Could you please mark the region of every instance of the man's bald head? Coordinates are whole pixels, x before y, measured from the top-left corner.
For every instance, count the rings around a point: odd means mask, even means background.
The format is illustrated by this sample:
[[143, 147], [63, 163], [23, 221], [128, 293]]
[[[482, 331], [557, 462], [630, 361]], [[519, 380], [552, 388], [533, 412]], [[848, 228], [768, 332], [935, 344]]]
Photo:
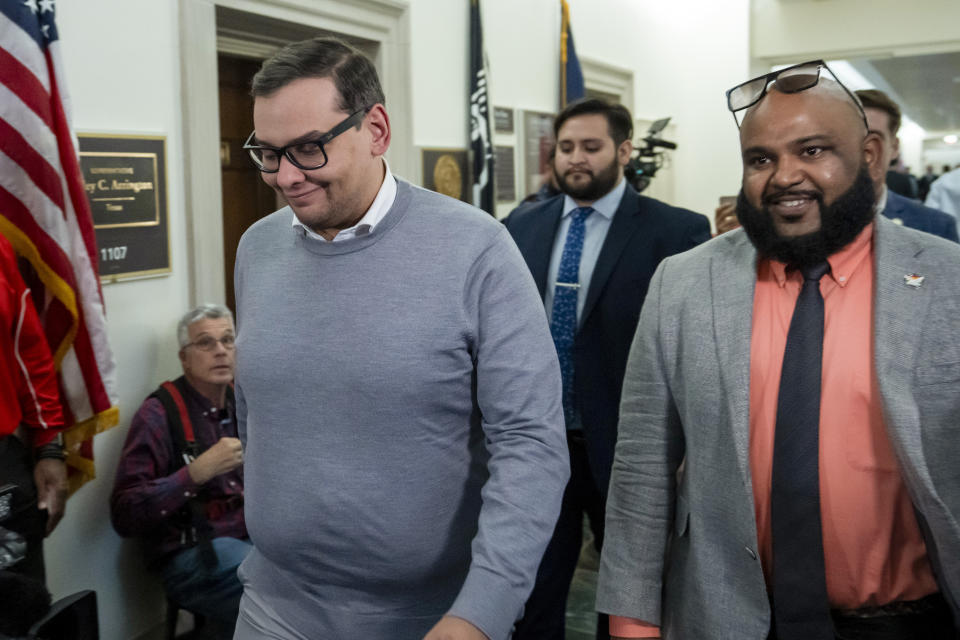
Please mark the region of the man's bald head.
[[738, 213], [745, 229], [762, 252], [803, 263], [810, 257], [820, 259], [848, 243], [872, 219], [874, 198], [870, 177], [880, 164], [881, 143], [876, 134], [868, 133], [861, 112], [851, 96], [836, 82], [821, 78], [816, 87], [792, 93], [782, 93], [773, 85], [759, 102], [750, 108], [744, 118], [740, 133], [743, 163], [743, 181]]
[[806, 98], [808, 104], [813, 104], [817, 102], [832, 103], [839, 107], [843, 114], [838, 113], [835, 117], [840, 118], [837, 123], [848, 124], [851, 131], [858, 133], [861, 138], [867, 133], [867, 126], [860, 102], [837, 82], [831, 78], [821, 76], [814, 87], [795, 93], [784, 93], [778, 90], [776, 82], [772, 84], [763, 98], [747, 110], [741, 128], [745, 126], [752, 114], [759, 110], [771, 99], [775, 102], [781, 102], [777, 97], [797, 97]]

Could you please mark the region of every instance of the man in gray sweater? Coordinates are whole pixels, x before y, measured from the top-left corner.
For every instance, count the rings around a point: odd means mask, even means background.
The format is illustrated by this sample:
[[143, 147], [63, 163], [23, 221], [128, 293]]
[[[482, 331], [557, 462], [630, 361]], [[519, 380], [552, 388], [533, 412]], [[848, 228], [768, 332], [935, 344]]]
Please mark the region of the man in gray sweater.
[[266, 183], [282, 194], [290, 205], [259, 221], [245, 233], [238, 250], [236, 272], [238, 323], [236, 386], [240, 433], [245, 445], [246, 523], [255, 548], [239, 570], [245, 587], [235, 639], [507, 639], [519, 617], [556, 520], [569, 471], [564, 433], [559, 366], [537, 290], [518, 250], [503, 226], [475, 208], [395, 179], [382, 157], [390, 143], [390, 125], [375, 68], [362, 54], [334, 39], [315, 39], [288, 46], [265, 63], [253, 80], [255, 130], [246, 147]]

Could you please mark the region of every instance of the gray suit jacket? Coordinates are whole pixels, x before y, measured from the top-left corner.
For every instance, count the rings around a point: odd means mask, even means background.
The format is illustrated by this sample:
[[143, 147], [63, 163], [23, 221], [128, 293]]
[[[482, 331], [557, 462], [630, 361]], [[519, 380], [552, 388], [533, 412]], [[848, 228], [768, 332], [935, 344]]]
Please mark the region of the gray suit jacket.
[[[663, 261], [652, 279], [631, 352], [622, 397], [619, 436], [608, 499], [606, 528], [597, 599], [598, 611], [659, 623], [667, 639], [738, 638], [764, 640], [769, 632], [770, 610], [758, 550], [748, 452], [749, 365], [756, 253], [742, 229]], [[960, 246], [901, 226], [877, 216], [875, 238], [874, 358], [889, 436], [918, 516], [939, 583], [955, 612], [960, 589]], [[926, 276], [919, 289], [905, 284], [905, 274]]]

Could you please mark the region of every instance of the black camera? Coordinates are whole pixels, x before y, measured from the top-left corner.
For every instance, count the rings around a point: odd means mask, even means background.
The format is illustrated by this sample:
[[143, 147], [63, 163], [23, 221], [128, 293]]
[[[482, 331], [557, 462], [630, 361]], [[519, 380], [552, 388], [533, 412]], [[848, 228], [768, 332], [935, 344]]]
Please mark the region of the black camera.
[[4, 570], [15, 565], [25, 558], [27, 545], [25, 539], [16, 533], [0, 527], [0, 570]]
[[[0, 571], [19, 563], [26, 556], [26, 542], [22, 536], [1, 526], [0, 527]], [[16, 485], [6, 484], [0, 487], [0, 523], [4, 522], [15, 514], [15, 496], [17, 489]]]
[[656, 137], [667, 125], [672, 118], [668, 117], [653, 122], [642, 140], [642, 144], [636, 147], [632, 156], [625, 168], [625, 176], [630, 185], [639, 193], [645, 190], [656, 173], [664, 165], [665, 157], [665, 152], [658, 149], [666, 149], [673, 150], [677, 148], [676, 143]]

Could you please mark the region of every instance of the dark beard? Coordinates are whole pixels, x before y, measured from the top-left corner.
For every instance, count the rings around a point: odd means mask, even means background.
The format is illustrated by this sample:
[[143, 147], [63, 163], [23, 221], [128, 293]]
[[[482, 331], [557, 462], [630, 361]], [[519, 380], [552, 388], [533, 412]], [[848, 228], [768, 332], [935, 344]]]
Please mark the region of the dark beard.
[[566, 177], [561, 175], [554, 170], [555, 176], [561, 191], [580, 201], [593, 202], [599, 199], [611, 191], [617, 183], [621, 175], [622, 169], [615, 156], [613, 162], [598, 173], [594, 174], [589, 182], [581, 187], [574, 187], [567, 183]]
[[[788, 237], [780, 235], [774, 225], [772, 215], [766, 207], [759, 209], [751, 205], [747, 200], [742, 189], [738, 195], [736, 211], [741, 224], [761, 258], [770, 258], [783, 262], [790, 268], [802, 268], [820, 263], [852, 242], [873, 219], [876, 200], [873, 185], [866, 167], [861, 167], [853, 184], [830, 205], [824, 205], [822, 194], [814, 195], [820, 209], [821, 226], [818, 230], [804, 235]], [[769, 197], [782, 195], [782, 191]]]

